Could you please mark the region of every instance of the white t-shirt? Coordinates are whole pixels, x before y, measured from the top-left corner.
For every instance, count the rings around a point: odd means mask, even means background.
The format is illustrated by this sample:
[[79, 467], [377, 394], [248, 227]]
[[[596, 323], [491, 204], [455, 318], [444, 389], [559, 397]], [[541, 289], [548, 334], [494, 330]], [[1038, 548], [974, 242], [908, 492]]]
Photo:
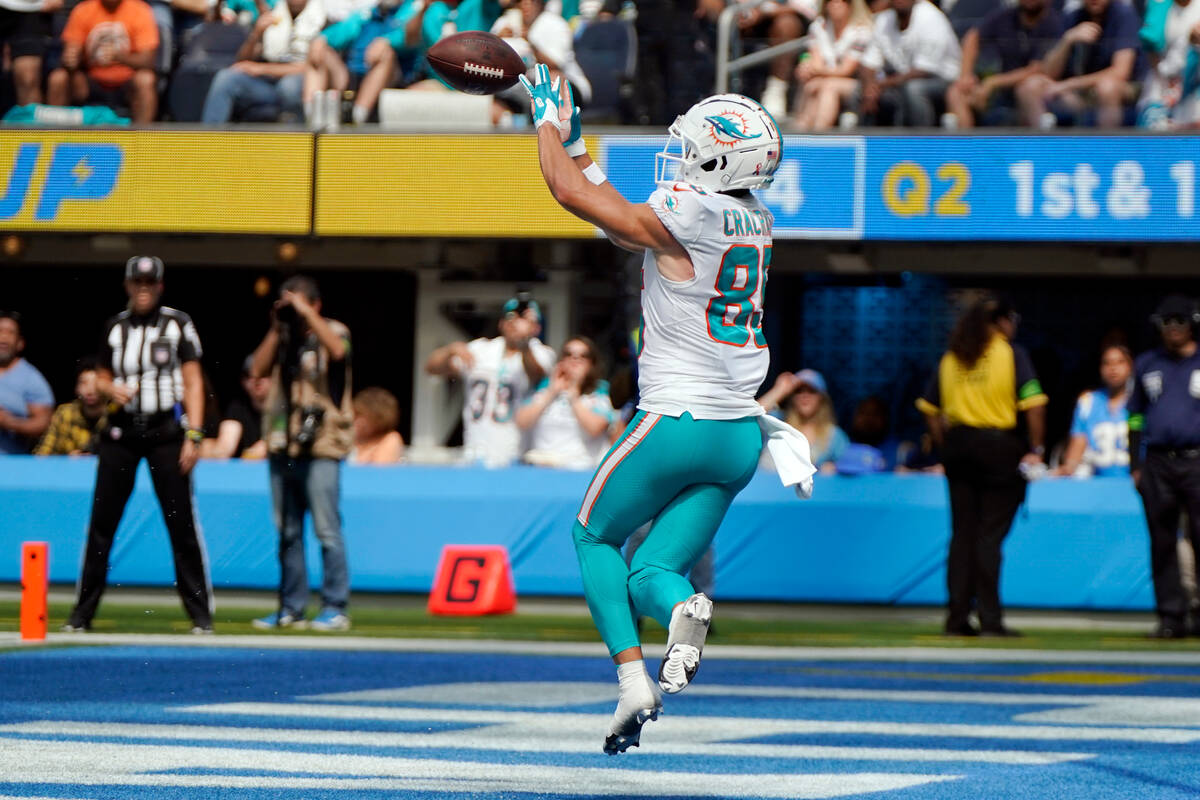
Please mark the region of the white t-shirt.
[[[590, 470], [598, 465], [609, 444], [606, 430], [595, 436], [588, 436], [581, 426], [566, 394], [559, 394], [547, 407], [531, 430], [530, 445], [530, 460], [536, 451], [544, 463], [569, 469]], [[602, 381], [593, 392], [581, 397], [589, 410], [605, 418], [610, 426], [616, 417], [606, 383]], [[547, 389], [550, 380], [544, 379], [537, 391]]]
[[[490, 465], [502, 466], [518, 459], [523, 451], [523, 437], [515, 421], [515, 411], [532, 390], [520, 352], [508, 352], [503, 336], [492, 339], [480, 338], [467, 343], [474, 362], [463, 374], [466, 394], [463, 411], [464, 437], [464, 456], [471, 461], [482, 461]], [[553, 368], [556, 360], [554, 350], [535, 339], [530, 341], [530, 347], [535, 359], [548, 374]]]
[[513, 9], [501, 16], [492, 27], [493, 34], [506, 27], [513, 31], [515, 35], [504, 39], [524, 60], [529, 70], [527, 76], [531, 81], [535, 77], [533, 71], [537, 61], [532, 52], [534, 48], [559, 67], [563, 73], [580, 95], [576, 102], [590, 102], [592, 90], [589, 82], [582, 68], [575, 59], [573, 44], [574, 36], [569, 24], [561, 15], [544, 9], [527, 29], [522, 31], [521, 13]]
[[668, 280], [660, 274], [652, 251], [646, 251], [643, 270], [641, 351], [639, 357], [639, 409], [675, 417], [689, 411], [695, 419], [735, 419], [764, 413], [755, 397], [769, 366], [769, 351], [761, 330], [763, 295], [771, 252], [773, 215], [753, 194], [739, 198], [676, 182], [662, 184], [647, 201], [667, 229], [689, 253], [695, 272], [693, 279], [681, 282]]
[[827, 68], [836, 68], [842, 66], [848, 57], [861, 61], [872, 40], [872, 28], [867, 25], [851, 23], [844, 28], [840, 36], [835, 35], [833, 23], [823, 17], [819, 17], [808, 30], [812, 38], [808, 50], [819, 52]]
[[935, 6], [927, 0], [918, 0], [912, 10], [908, 28], [900, 30], [896, 12], [890, 8], [876, 15], [872, 41], [863, 58], [863, 65], [869, 69], [889, 71], [902, 74], [915, 69], [924, 71], [950, 81], [956, 80], [960, 73], [961, 53], [959, 42], [947, 17]]

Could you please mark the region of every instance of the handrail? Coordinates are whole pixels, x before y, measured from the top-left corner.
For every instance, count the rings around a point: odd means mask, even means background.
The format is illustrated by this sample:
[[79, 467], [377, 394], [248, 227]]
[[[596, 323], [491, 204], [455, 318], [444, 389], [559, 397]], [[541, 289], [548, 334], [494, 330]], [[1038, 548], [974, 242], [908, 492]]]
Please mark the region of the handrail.
[[772, 60], [776, 56], [804, 49], [810, 40], [807, 35], [765, 49], [752, 54], [729, 59], [733, 35], [733, 21], [740, 14], [762, 5], [768, 0], [743, 0], [723, 9], [718, 19], [716, 66], [714, 93], [720, 94], [729, 91], [729, 74]]

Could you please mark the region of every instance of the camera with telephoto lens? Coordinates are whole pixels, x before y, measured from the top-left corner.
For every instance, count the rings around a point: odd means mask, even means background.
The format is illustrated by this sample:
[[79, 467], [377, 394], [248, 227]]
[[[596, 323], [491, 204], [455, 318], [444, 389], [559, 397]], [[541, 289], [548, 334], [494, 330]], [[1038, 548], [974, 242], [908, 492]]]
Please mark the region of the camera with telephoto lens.
[[298, 327], [300, 322], [299, 316], [294, 306], [289, 303], [277, 303], [275, 307], [275, 317], [278, 323], [284, 327], [293, 328]]
[[301, 422], [300, 427], [295, 437], [296, 443], [303, 448], [311, 448], [317, 436], [324, 414], [324, 409], [317, 407], [303, 407], [301, 411]]

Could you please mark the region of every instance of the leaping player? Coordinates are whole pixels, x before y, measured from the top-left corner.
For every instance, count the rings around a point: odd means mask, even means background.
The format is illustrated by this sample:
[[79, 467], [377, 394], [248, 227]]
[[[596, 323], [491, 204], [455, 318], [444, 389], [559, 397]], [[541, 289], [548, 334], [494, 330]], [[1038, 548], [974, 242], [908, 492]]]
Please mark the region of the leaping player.
[[[644, 254], [638, 413], [595, 471], [572, 531], [591, 615], [618, 669], [619, 699], [603, 749], [613, 755], [639, 743], [642, 726], [662, 710], [662, 694], [684, 690], [696, 673], [712, 614], [712, 600], [694, 590], [684, 576], [709, 545], [731, 503], [754, 475], [763, 441], [756, 418], [764, 412], [754, 399], [768, 369], [769, 354], [761, 326], [764, 289], [771, 258], [773, 216], [749, 190], [769, 185], [782, 156], [782, 142], [776, 122], [758, 102], [737, 94], [715, 95], [695, 105], [671, 125], [668, 145], [655, 161], [656, 189], [645, 204], [631, 204], [611, 185], [587, 153], [568, 84], [560, 91], [544, 65], [536, 66], [536, 83], [521, 79], [531, 97], [542, 174], [552, 195], [565, 209], [600, 228], [618, 246]], [[667, 649], [655, 680], [646, 672], [633, 610], [668, 627]], [[629, 534], [652, 519], [651, 531], [628, 568], [620, 551]]]

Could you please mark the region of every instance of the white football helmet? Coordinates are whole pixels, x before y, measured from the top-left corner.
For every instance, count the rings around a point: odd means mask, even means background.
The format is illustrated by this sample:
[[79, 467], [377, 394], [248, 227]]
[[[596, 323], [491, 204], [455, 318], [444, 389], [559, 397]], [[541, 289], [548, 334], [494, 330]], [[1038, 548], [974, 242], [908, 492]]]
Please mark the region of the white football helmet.
[[[782, 141], [777, 123], [759, 102], [738, 94], [722, 94], [710, 97], [696, 104], [670, 126], [668, 143], [656, 158], [656, 183], [685, 182], [715, 192], [769, 187], [782, 156]], [[669, 174], [671, 164], [676, 165], [676, 175]], [[671, 151], [679, 140], [679, 153]]]

